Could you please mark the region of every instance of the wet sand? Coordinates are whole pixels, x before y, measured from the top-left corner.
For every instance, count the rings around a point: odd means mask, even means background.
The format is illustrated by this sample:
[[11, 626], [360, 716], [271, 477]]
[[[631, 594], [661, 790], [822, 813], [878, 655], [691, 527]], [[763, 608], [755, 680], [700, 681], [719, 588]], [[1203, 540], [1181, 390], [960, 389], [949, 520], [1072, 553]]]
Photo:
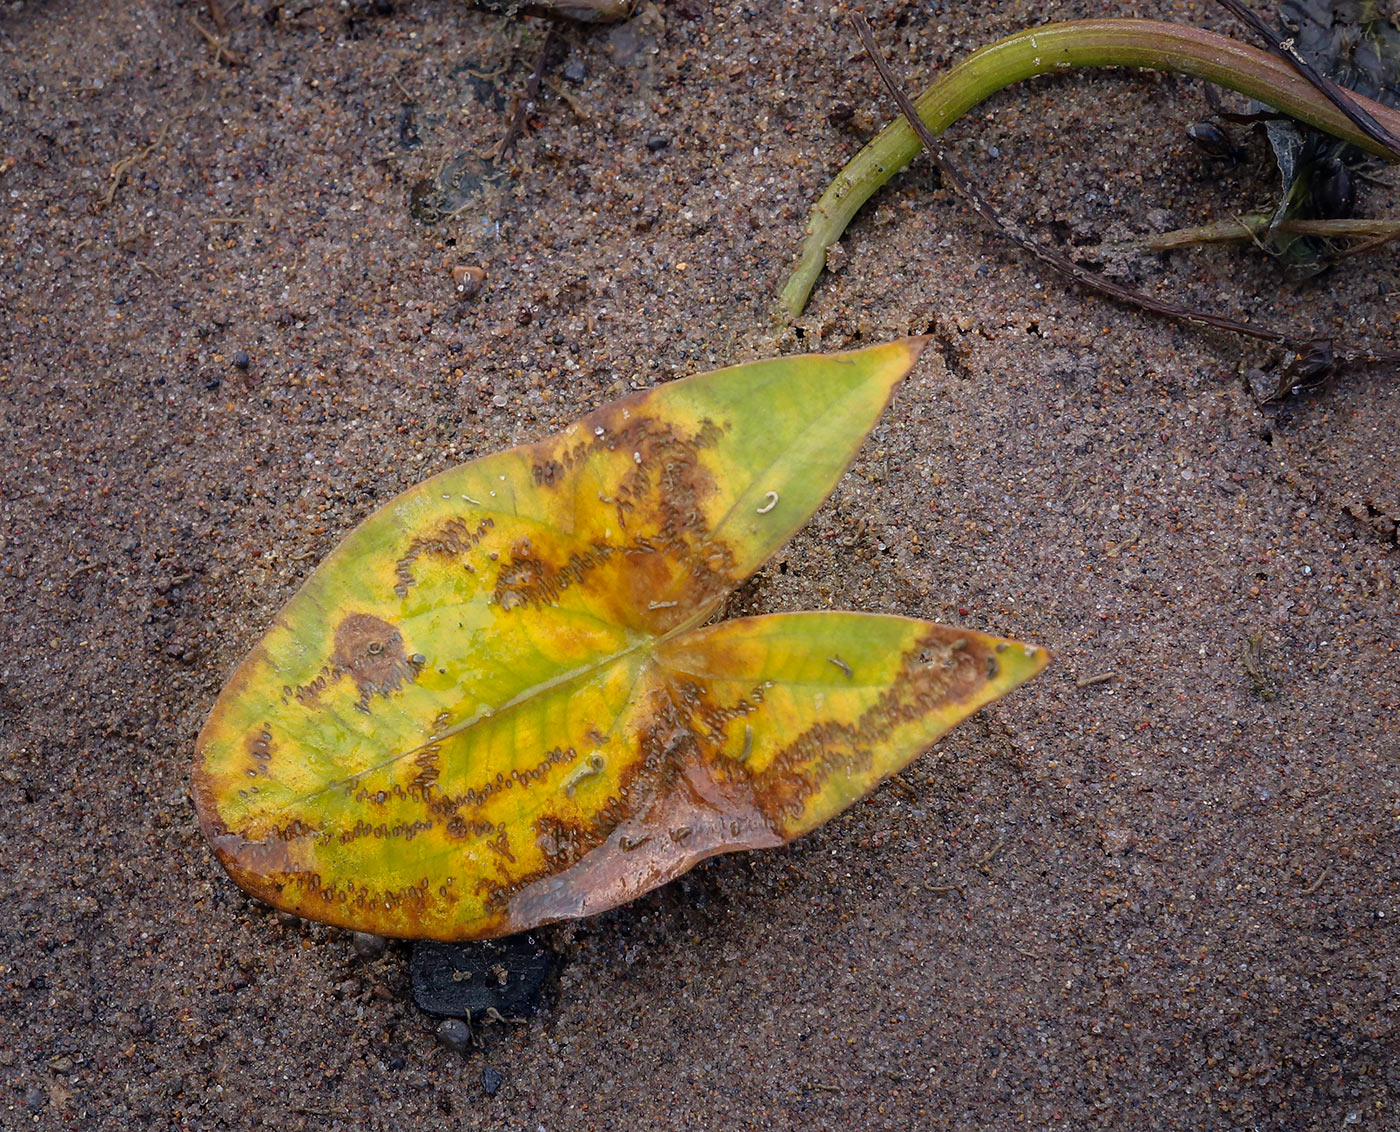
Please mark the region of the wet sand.
[[[1386, 370], [1350, 376], [1324, 395], [1261, 410], [1248, 391], [1266, 352], [1147, 317], [1068, 287], [991, 234], [918, 165], [871, 202], [795, 328], [769, 318], [814, 197], [890, 110], [838, 7], [668, 4], [611, 30], [568, 26], [501, 180], [481, 177], [534, 64], [545, 26], [449, 3], [226, 3], [234, 66], [191, 23], [213, 28], [202, 4], [0, 4], [0, 736], [0, 1124], [7, 1128], [610, 1129], [1385, 1128], [1399, 1122], [1397, 1052], [1397, 551], [1399, 386]], [[526, 1024], [489, 1025], [466, 1057], [443, 1049], [409, 998], [406, 945], [362, 960], [345, 932], [281, 919], [228, 882], [198, 830], [187, 791], [194, 738], [222, 682], [319, 558], [379, 502], [452, 463], [552, 432], [619, 393], [750, 357], [869, 344], [911, 332], [936, 339], [829, 503], [731, 602], [731, 614], [842, 607], [933, 618], [1049, 646], [1053, 669], [953, 733], [888, 787], [788, 849], [719, 858], [635, 904], [544, 934], [566, 959], [556, 1000]], [[952, 130], [950, 145], [992, 197], [1038, 231], [1138, 287], [1233, 314], [1383, 344], [1396, 327], [1396, 256], [1383, 252], [1299, 284], [1251, 248], [1148, 255], [1119, 246], [1148, 232], [1229, 217], [1269, 202], [1278, 177], [1259, 138], [1239, 165], [1207, 156], [1184, 133], [1208, 112], [1198, 83], [1167, 76], [1108, 72], [1043, 79], [1004, 92]], [[1030, 21], [1104, 14], [1110, 5], [1015, 3], [872, 9], [875, 32], [903, 73], [918, 77]], [[1161, 2], [1111, 7], [1227, 28], [1214, 6]], [[1363, 214], [1395, 214], [1397, 190], [1365, 183]]]

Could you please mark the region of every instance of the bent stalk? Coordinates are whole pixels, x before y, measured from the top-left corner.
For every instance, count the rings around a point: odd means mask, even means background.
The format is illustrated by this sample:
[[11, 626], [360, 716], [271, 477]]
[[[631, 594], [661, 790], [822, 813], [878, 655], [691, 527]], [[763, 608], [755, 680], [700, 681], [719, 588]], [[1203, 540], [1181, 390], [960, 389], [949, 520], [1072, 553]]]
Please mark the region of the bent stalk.
[[[1159, 21], [1132, 19], [1092, 19], [1047, 25], [1019, 32], [977, 51], [938, 78], [915, 102], [920, 117], [937, 136], [973, 107], [1011, 83], [1049, 72], [1086, 67], [1129, 66], [1179, 72], [1227, 87], [1352, 144], [1393, 161], [1400, 157], [1367, 137], [1320, 92], [1282, 60], [1266, 52], [1212, 32]], [[793, 318], [801, 313], [825, 264], [827, 248], [838, 240], [861, 205], [920, 152], [920, 142], [903, 117], [891, 122], [844, 167], [813, 208], [799, 260], [779, 296], [779, 317]], [[1356, 94], [1351, 97], [1393, 134], [1400, 132], [1400, 113]]]

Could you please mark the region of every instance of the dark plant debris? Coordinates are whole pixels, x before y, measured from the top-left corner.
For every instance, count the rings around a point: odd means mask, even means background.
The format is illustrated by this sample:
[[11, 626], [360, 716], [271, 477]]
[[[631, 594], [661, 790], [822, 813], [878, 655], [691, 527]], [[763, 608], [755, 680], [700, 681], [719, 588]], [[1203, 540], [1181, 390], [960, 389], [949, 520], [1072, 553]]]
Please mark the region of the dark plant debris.
[[[1354, 91], [1388, 106], [1400, 105], [1400, 32], [1380, 5], [1352, 0], [1284, 0], [1279, 9], [1286, 31], [1273, 29], [1237, 0], [1220, 0], [1221, 4], [1265, 41], [1267, 47], [1286, 61], [1330, 99], [1362, 131], [1400, 156], [1400, 142], [1350, 97]], [[1319, 272], [1341, 257], [1335, 245], [1287, 227], [1290, 221], [1349, 219], [1355, 210], [1357, 172], [1368, 156], [1353, 146], [1256, 105], [1255, 114], [1228, 115], [1212, 96], [1214, 115], [1222, 121], [1257, 121], [1265, 127], [1282, 179], [1282, 193], [1266, 232], [1259, 237], [1259, 245], [1288, 264], [1295, 275], [1306, 276]]]
[[1275, 700], [1278, 693], [1276, 684], [1265, 665], [1262, 653], [1262, 635], [1254, 634], [1241, 642], [1241, 656], [1243, 664], [1257, 698], [1266, 702]]
[[427, 1014], [447, 1018], [529, 1018], [540, 1008], [561, 967], [561, 956], [541, 945], [532, 934], [524, 933], [502, 939], [460, 944], [421, 941], [414, 944], [409, 964], [414, 1001]]

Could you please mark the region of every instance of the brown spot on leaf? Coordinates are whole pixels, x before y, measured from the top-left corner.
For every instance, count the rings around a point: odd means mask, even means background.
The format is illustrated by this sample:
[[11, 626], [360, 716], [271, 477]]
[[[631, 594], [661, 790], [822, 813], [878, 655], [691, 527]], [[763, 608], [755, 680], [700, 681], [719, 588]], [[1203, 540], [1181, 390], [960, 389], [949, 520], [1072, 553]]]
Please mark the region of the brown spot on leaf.
[[581, 435], [559, 438], [533, 446], [532, 472], [535, 485], [547, 489], [572, 480], [568, 474], [600, 453], [616, 453], [626, 465], [620, 475], [607, 477], [609, 495], [599, 495], [600, 503], [615, 510], [616, 529], [622, 536], [615, 545], [599, 545], [552, 559], [534, 547], [526, 554], [516, 553], [499, 573], [495, 598], [504, 609], [554, 604], [570, 586], [589, 584], [587, 574], [619, 552], [626, 557], [627, 607], [649, 630], [663, 632], [721, 596], [738, 580], [733, 548], [710, 536], [703, 505], [719, 490], [700, 453], [717, 445], [731, 426], [706, 419], [691, 428], [637, 409], [642, 401], [632, 398], [584, 419]]
[[948, 630], [936, 627], [903, 655], [899, 675], [879, 699], [852, 722], [826, 719], [808, 728], [775, 754], [762, 773], [753, 777], [754, 802], [778, 828], [796, 822], [802, 815], [809, 798], [820, 791], [833, 774], [856, 776], [868, 771], [877, 750], [887, 743], [898, 727], [922, 718], [941, 702], [962, 702], [972, 697], [982, 685], [988, 653], [943, 639]]
[[[422, 796], [429, 810], [441, 819], [461, 818], [466, 824], [461, 827], [464, 831], [472, 830], [474, 820], [468, 812], [482, 806], [494, 795], [519, 783], [522, 789], [529, 789], [549, 775], [556, 765], [572, 763], [577, 757], [577, 750], [573, 746], [552, 748], [535, 764], [523, 771], [515, 769], [509, 779], [500, 773], [457, 794], [435, 792]], [[448, 830], [456, 833], [449, 819]]]
[[572, 551], [567, 562], [560, 566], [549, 564], [530, 541], [523, 541], [514, 548], [510, 562], [503, 566], [498, 573], [493, 599], [498, 606], [507, 611], [525, 606], [536, 608], [555, 605], [566, 590], [583, 583], [596, 567], [608, 561], [616, 552], [614, 548], [602, 542], [596, 542], [589, 551]]
[[416, 678], [419, 668], [404, 653], [402, 636], [397, 628], [371, 614], [353, 613], [346, 616], [336, 629], [332, 662], [337, 674], [349, 675], [355, 683], [359, 693], [361, 710], [366, 710], [372, 696], [388, 696]]
[[412, 539], [406, 552], [395, 562], [395, 592], [402, 598], [416, 582], [413, 566], [422, 557], [462, 558], [494, 528], [494, 520], [488, 517], [476, 522], [474, 526], [464, 519], [454, 518], [447, 521], [433, 533]]
[[245, 737], [244, 746], [249, 758], [246, 773], [249, 778], [267, 777], [268, 768], [274, 753], [270, 724], [265, 724], [260, 728], [249, 732]]

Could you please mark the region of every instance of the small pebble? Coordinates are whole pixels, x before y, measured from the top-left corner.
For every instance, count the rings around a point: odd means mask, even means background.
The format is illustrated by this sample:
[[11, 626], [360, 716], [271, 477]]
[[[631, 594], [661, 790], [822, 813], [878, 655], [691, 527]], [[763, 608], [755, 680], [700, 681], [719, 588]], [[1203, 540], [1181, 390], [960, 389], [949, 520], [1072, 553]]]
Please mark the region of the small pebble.
[[241, 370], [247, 370], [250, 365], [250, 359], [249, 354], [245, 351], [240, 350], [236, 352], [233, 358], [233, 363], [235, 367]]
[[463, 1019], [450, 1018], [440, 1022], [435, 1031], [436, 1039], [443, 1047], [458, 1053], [465, 1053], [471, 1045], [472, 1032], [470, 1027]]
[[482, 289], [485, 277], [484, 269], [475, 265], [459, 265], [452, 268], [451, 273], [457, 289], [464, 297], [472, 297]]
[[45, 1107], [47, 1099], [46, 1093], [36, 1086], [31, 1086], [25, 1091], [24, 1100], [26, 1106], [32, 1113], [39, 1113]]
[[668, 136], [660, 135], [650, 136], [646, 141], [646, 148], [652, 152], [658, 152], [666, 148], [671, 144], [671, 140]]
[[563, 69], [563, 77], [568, 81], [576, 84], [581, 83], [585, 80], [587, 72], [582, 61], [576, 58], [570, 60]]
[[494, 1097], [499, 1091], [503, 1083], [503, 1076], [499, 1071], [489, 1065], [482, 1069], [482, 1085], [487, 1097]]
[[1202, 121], [1187, 126], [1186, 133], [1204, 152], [1217, 157], [1234, 157], [1237, 152], [1235, 145], [1226, 133], [1213, 123]]
[[352, 935], [352, 946], [357, 955], [363, 959], [370, 960], [377, 958], [385, 952], [388, 942], [385, 937], [365, 932], [356, 931]]

